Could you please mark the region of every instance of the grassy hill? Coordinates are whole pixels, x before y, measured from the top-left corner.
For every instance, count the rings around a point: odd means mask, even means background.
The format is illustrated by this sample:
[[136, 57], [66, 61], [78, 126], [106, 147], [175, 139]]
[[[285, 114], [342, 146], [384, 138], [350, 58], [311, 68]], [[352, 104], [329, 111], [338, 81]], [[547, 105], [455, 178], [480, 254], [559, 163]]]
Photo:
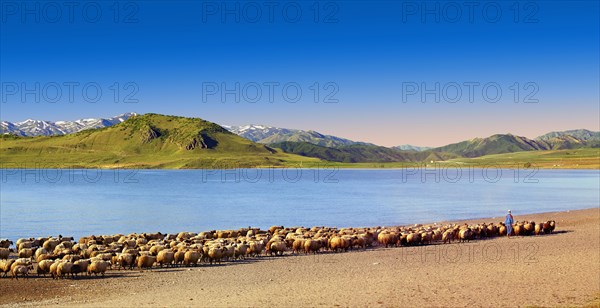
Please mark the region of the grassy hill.
[[150, 114], [133, 117], [123, 123], [106, 128], [89, 130], [62, 136], [24, 138], [5, 135], [0, 140], [0, 155], [5, 168], [16, 165], [34, 168], [39, 165], [45, 168], [56, 167], [111, 168], [115, 167], [128, 168], [222, 168], [268, 166], [283, 166], [302, 162], [313, 163], [320, 160], [280, 152], [264, 145], [255, 143], [231, 133], [218, 125], [201, 119]]
[[487, 155], [528, 151], [553, 150], [587, 148], [600, 147], [600, 141], [598, 137], [599, 132], [592, 132], [585, 130], [573, 130], [575, 131], [555, 132], [544, 135], [532, 140], [525, 137], [517, 136], [510, 134], [498, 134], [485, 138], [477, 138], [432, 149], [434, 152], [447, 152], [456, 154], [465, 157], [478, 157]]
[[545, 145], [524, 137], [515, 136], [510, 134], [499, 134], [484, 138], [477, 138], [433, 149], [434, 151], [449, 152], [465, 157], [476, 157], [493, 154], [538, 150], [547, 150]]
[[319, 158], [326, 161], [350, 163], [371, 162], [412, 162], [438, 160], [444, 160], [458, 157], [457, 155], [446, 153], [440, 153], [428, 151], [404, 151], [380, 146], [357, 144], [332, 148], [313, 144], [306, 142], [289, 142], [272, 143], [268, 146], [280, 149], [287, 153], [291, 153], [311, 157]]
[[600, 140], [600, 132], [596, 132], [583, 129], [579, 129], [575, 130], [571, 130], [551, 132], [535, 138], [535, 140], [550, 141], [555, 138], [559, 138], [565, 136], [575, 137], [577, 139], [585, 141], [594, 141], [596, 142]]

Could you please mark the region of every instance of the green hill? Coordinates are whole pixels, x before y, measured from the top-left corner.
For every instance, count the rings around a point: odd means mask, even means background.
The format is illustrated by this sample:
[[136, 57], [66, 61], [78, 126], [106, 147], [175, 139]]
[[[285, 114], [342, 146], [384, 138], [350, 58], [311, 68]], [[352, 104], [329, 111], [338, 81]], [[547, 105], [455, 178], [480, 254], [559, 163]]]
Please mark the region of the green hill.
[[539, 137], [533, 140], [525, 137], [517, 136], [510, 134], [498, 134], [485, 138], [477, 138], [432, 149], [437, 152], [447, 152], [456, 154], [465, 157], [478, 157], [488, 155], [526, 151], [549, 150], [574, 149], [581, 148], [591, 148], [598, 147], [600, 144], [597, 131], [596, 133], [585, 130], [573, 130], [575, 131], [556, 132], [547, 134]]
[[18, 165], [33, 168], [65, 167], [102, 168], [223, 168], [269, 166], [279, 166], [304, 162], [316, 162], [320, 160], [279, 152], [264, 145], [255, 143], [231, 133], [217, 124], [200, 119], [152, 114], [147, 114], [133, 117], [120, 124], [105, 128], [88, 130], [69, 135], [45, 137], [25, 137], [3, 136], [0, 143], [0, 155], [5, 168]]
[[556, 132], [552, 132], [535, 138], [536, 141], [544, 143], [551, 149], [573, 149], [587, 147], [600, 147], [600, 132], [595, 132], [583, 129], [576, 130], [571, 130]]
[[332, 148], [313, 144], [306, 142], [289, 142], [273, 143], [268, 146], [280, 149], [287, 153], [291, 153], [299, 155], [318, 158], [324, 160], [335, 162], [353, 163], [366, 162], [409, 162], [445, 160], [458, 157], [457, 155], [446, 153], [441, 153], [429, 151], [405, 151], [379, 146], [357, 144]]
[[600, 141], [600, 132], [596, 132], [584, 129], [577, 129], [575, 130], [571, 130], [551, 132], [535, 138], [535, 140], [550, 141], [555, 138], [565, 137], [563, 136], [573, 137], [576, 139], [584, 141]]
[[538, 150], [548, 150], [547, 145], [543, 143], [510, 134], [498, 134], [485, 138], [477, 138], [470, 140], [448, 145], [433, 149], [433, 151], [453, 153], [465, 157], [476, 157], [493, 154]]

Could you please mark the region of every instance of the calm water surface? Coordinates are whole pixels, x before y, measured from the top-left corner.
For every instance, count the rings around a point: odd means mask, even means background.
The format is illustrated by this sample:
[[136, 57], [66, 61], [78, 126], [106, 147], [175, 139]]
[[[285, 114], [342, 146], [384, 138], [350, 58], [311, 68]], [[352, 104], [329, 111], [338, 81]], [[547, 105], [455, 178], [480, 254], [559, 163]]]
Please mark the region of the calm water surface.
[[600, 175], [598, 170], [541, 170], [534, 174], [522, 170], [518, 175], [510, 169], [470, 169], [441, 171], [429, 170], [329, 170], [301, 169], [195, 170], [6, 170], [1, 170], [0, 203], [0, 238], [14, 239], [27, 236], [70, 235], [77, 237], [85, 235], [160, 231], [164, 233], [258, 226], [263, 228], [273, 225], [298, 226], [360, 226], [397, 225], [458, 219], [503, 216], [507, 209], [511, 209], [518, 219], [519, 214], [600, 207]]

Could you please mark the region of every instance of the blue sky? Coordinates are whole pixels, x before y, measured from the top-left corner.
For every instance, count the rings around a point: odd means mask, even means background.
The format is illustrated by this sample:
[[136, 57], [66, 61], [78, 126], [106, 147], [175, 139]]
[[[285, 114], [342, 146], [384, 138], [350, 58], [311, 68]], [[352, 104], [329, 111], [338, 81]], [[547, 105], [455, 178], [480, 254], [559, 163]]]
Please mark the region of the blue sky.
[[[549, 131], [579, 128], [600, 130], [599, 1], [477, 2], [472, 10], [462, 2], [422, 1], [286, 1], [270, 7], [269, 2], [227, 1], [114, 1], [82, 2], [71, 11], [68, 2], [55, 1], [56, 7], [41, 1], [2, 1], [0, 8], [0, 75], [1, 87], [0, 118], [7, 121], [20, 121], [29, 118], [49, 120], [71, 120], [88, 117], [107, 117], [130, 111], [142, 113], [150, 112], [200, 117], [220, 124], [237, 125], [251, 123], [314, 130], [343, 137], [390, 146], [406, 143], [435, 146], [496, 133], [511, 133], [533, 137]], [[439, 103], [432, 93], [421, 98], [423, 87], [434, 90], [439, 85]], [[223, 88], [234, 89], [239, 84], [239, 103], [233, 93], [221, 96]], [[473, 102], [469, 102], [466, 84], [474, 84]], [[39, 84], [39, 103], [34, 94], [21, 95], [27, 88], [35, 93]], [[267, 84], [275, 90], [270, 103]], [[463, 95], [455, 103], [457, 85]], [[262, 93], [254, 103], [257, 85]], [[495, 90], [500, 88], [502, 95], [495, 100]], [[296, 89], [302, 90], [302, 95], [295, 99]], [[71, 99], [67, 83], [74, 89]], [[96, 89], [100, 89], [103, 95], [95, 97]], [[56, 96], [56, 85], [63, 95]], [[488, 96], [482, 94], [485, 84]]]

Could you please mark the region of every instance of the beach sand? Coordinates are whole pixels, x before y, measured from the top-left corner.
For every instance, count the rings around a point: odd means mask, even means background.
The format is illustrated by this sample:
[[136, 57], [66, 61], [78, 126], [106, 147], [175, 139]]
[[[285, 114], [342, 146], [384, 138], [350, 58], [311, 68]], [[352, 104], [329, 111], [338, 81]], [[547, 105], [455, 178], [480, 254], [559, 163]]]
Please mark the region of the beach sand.
[[[451, 306], [575, 306], [600, 307], [600, 208], [575, 211], [516, 216], [517, 220], [557, 220], [557, 232], [550, 235], [477, 240], [470, 243], [391, 248], [381, 248], [343, 253], [323, 253], [316, 255], [265, 257], [213, 266], [204, 265], [190, 268], [157, 269], [150, 271], [109, 271], [106, 278], [92, 278], [53, 280], [49, 278], [19, 279], [0, 279], [0, 305], [17, 306], [175, 306], [392, 306], [412, 307]], [[499, 222], [501, 218], [472, 220], [467, 222]]]

